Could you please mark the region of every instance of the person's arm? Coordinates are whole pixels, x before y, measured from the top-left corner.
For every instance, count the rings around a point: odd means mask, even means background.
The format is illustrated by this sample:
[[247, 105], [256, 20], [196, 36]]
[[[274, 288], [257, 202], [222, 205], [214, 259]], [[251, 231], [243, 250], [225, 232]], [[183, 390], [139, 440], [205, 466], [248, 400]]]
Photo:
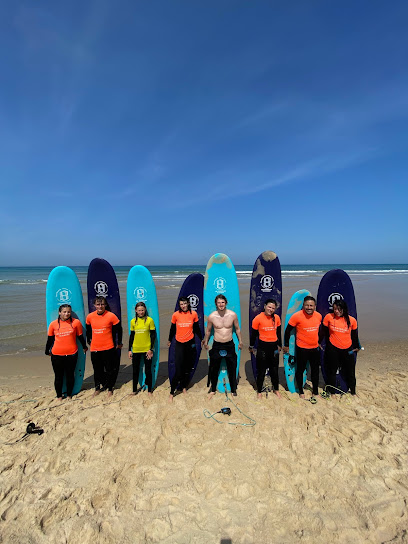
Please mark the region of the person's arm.
[[204, 338], [202, 341], [202, 346], [206, 349], [208, 349], [208, 341], [210, 337], [213, 326], [212, 320], [211, 319], [211, 315], [210, 315], [207, 322], [207, 325], [205, 333]]
[[55, 340], [55, 336], [53, 335], [47, 337], [47, 341], [45, 349], [45, 353], [46, 355], [50, 355], [52, 354], [51, 350]]
[[[120, 320], [117, 324], [112, 326], [112, 333], [113, 341], [116, 347], [117, 348], [121, 348], [123, 344], [122, 343], [122, 339], [123, 331]], [[117, 338], [117, 343], [116, 341]]]
[[318, 341], [319, 345], [320, 345], [324, 338], [326, 340], [326, 344], [328, 342], [329, 338], [329, 328], [325, 325], [322, 323], [320, 328], [319, 331], [319, 337]]
[[199, 324], [199, 322], [198, 321], [193, 323], [193, 333], [198, 336], [200, 341], [202, 341], [203, 337]]
[[171, 325], [169, 333], [168, 342], [171, 343], [176, 333], [176, 325], [175, 323], [171, 323]]
[[286, 354], [289, 350], [289, 341], [291, 332], [295, 329], [295, 326], [288, 324], [285, 331], [284, 336], [284, 345], [283, 350]]
[[356, 330], [351, 330], [352, 348], [353, 351], [359, 351], [361, 348], [360, 342], [358, 336], [358, 328], [354, 329]]
[[150, 331], [150, 336], [151, 346], [150, 351], [154, 352], [153, 351], [155, 342], [156, 342], [157, 334], [155, 329], [151, 330]]
[[238, 317], [235, 313], [235, 317], [233, 323], [235, 328], [235, 332], [239, 342], [238, 347], [239, 350], [242, 349], [243, 345], [240, 327], [239, 326]]
[[84, 353], [89, 350], [88, 349], [83, 334], [81, 334], [77, 336], [77, 337], [83, 349]]
[[128, 350], [131, 354], [132, 348], [132, 347], [135, 335], [135, 331], [131, 331], [130, 334], [129, 339]]
[[90, 324], [86, 324], [86, 337], [88, 345], [90, 345], [92, 340], [92, 328]]
[[281, 348], [282, 348], [282, 337], [281, 326], [280, 324], [277, 328], [277, 333], [276, 331], [277, 337], [278, 347]]
[[251, 327], [250, 342], [249, 350], [251, 353], [254, 346], [254, 345], [259, 336], [259, 331]]

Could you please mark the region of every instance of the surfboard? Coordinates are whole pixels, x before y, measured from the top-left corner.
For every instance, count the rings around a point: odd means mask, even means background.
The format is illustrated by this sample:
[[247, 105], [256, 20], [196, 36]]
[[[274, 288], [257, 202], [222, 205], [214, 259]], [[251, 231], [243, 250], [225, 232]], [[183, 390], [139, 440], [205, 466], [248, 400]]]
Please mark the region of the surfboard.
[[[293, 330], [290, 335], [289, 346], [289, 353], [285, 354], [283, 358], [286, 379], [288, 388], [291, 393], [298, 393], [299, 391], [295, 380], [296, 366], [296, 334]], [[311, 293], [307, 290], [302, 289], [294, 293], [289, 302], [286, 314], [284, 330], [285, 331], [291, 316], [298, 311], [302, 309], [305, 296], [310, 296]], [[305, 385], [307, 376], [307, 370], [305, 370], [303, 378], [303, 385]]]
[[[70, 304], [72, 308], [72, 316], [80, 320], [85, 335], [85, 320], [83, 295], [79, 281], [75, 273], [71, 268], [64, 266], [58, 266], [51, 271], [48, 278], [46, 289], [46, 311], [47, 329], [51, 322], [58, 318], [58, 310], [61, 304]], [[75, 380], [73, 390], [73, 395], [78, 394], [82, 386], [84, 376], [86, 356], [81, 345], [77, 339], [78, 351], [78, 359], [75, 371]], [[66, 395], [66, 382], [64, 376], [63, 389], [63, 395]]]
[[[340, 269], [334, 269], [327, 272], [322, 278], [319, 285], [317, 297], [317, 311], [321, 313], [323, 320], [327, 313], [331, 312], [333, 303], [337, 300], [344, 299], [348, 307], [349, 314], [357, 319], [357, 311], [354, 290], [352, 282], [350, 278], [346, 272]], [[340, 370], [336, 377], [336, 387], [347, 393], [348, 388], [342, 371]], [[321, 343], [323, 349], [321, 355], [321, 362], [322, 374], [325, 382], [327, 383], [327, 376], [324, 359], [325, 343], [325, 339]]]
[[[275, 314], [281, 317], [282, 313], [282, 287], [281, 268], [278, 256], [273, 251], [266, 251], [259, 255], [254, 264], [251, 281], [249, 303], [249, 336], [251, 336], [252, 326], [252, 322], [255, 317], [264, 310], [264, 305], [266, 300], [271, 298], [277, 301], [277, 306]], [[257, 377], [256, 356], [251, 354], [252, 367], [255, 381]], [[254, 347], [257, 348], [258, 340], [256, 340]]]
[[[182, 297], [188, 298], [192, 310], [196, 311], [198, 316], [200, 329], [204, 338], [204, 302], [203, 298], [204, 278], [202, 274], [198, 273], [193, 273], [186, 278], [179, 292], [175, 306], [175, 311], [179, 310], [178, 300]], [[170, 383], [175, 376], [175, 349], [176, 341], [174, 337], [169, 348], [168, 363], [168, 368]], [[197, 335], [195, 335], [195, 342], [197, 353], [195, 362], [190, 374], [190, 382], [197, 367], [201, 352], [201, 342]], [[178, 389], [181, 389], [180, 384]]]
[[[130, 322], [135, 315], [135, 306], [137, 302], [144, 302], [146, 306], [149, 315], [153, 320], [155, 324], [157, 336], [154, 348], [154, 353], [152, 361], [152, 386], [154, 387], [156, 382], [159, 368], [160, 350], [160, 324], [158, 303], [155, 285], [150, 271], [145, 267], [141, 265], [135, 265], [129, 272], [127, 282], [127, 303], [128, 325], [128, 331], [130, 331]], [[139, 379], [139, 381], [145, 389], [145, 378], [144, 365], [141, 365]]]
[[[111, 311], [121, 320], [121, 305], [119, 288], [115, 272], [110, 263], [103, 259], [99, 258], [95, 258], [91, 262], [88, 268], [87, 283], [88, 307], [89, 313], [96, 311], [93, 302], [96, 296], [101, 296], [105, 297], [109, 305]], [[119, 371], [120, 365], [121, 350], [117, 349], [117, 358], [116, 379]]]
[[[208, 261], [204, 278], [204, 320], [206, 328], [209, 314], [216, 310], [215, 301], [216, 295], [221, 294], [225, 295], [228, 301], [227, 308], [235, 312], [238, 317], [239, 326], [241, 327], [241, 317], [239, 291], [238, 282], [235, 269], [229, 257], [222, 253], [216, 253]], [[218, 392], [225, 392], [224, 382], [227, 391], [231, 391], [225, 362], [222, 362], [218, 379], [217, 388]], [[233, 338], [237, 355], [237, 377], [238, 379], [241, 352], [238, 349], [238, 339], [234, 333]], [[211, 334], [209, 342], [210, 350], [213, 342], [213, 334]]]

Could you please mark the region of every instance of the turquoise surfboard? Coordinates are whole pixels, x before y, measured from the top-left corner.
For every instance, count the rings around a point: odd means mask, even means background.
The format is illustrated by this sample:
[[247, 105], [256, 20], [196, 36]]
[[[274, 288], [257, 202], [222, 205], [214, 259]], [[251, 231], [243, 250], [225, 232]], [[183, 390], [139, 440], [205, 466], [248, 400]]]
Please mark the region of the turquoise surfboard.
[[[46, 289], [46, 311], [47, 329], [51, 322], [58, 318], [58, 310], [61, 304], [70, 304], [72, 308], [72, 316], [80, 320], [85, 337], [85, 319], [83, 295], [79, 281], [75, 273], [71, 268], [64, 266], [58, 266], [51, 271], [48, 278]], [[78, 351], [78, 359], [75, 371], [75, 381], [73, 391], [73, 395], [78, 394], [82, 386], [84, 375], [86, 358], [81, 345], [77, 339]], [[66, 395], [66, 385], [64, 376], [63, 390], [63, 394]]]
[[[215, 301], [216, 295], [221, 294], [225, 295], [228, 301], [227, 309], [234, 311], [237, 315], [240, 328], [241, 328], [241, 319], [240, 302], [238, 282], [234, 266], [228, 256], [222, 253], [217, 253], [211, 257], [208, 262], [204, 278], [204, 320], [206, 329], [209, 315], [216, 310]], [[225, 362], [222, 361], [217, 386], [218, 392], [225, 392], [225, 382], [227, 391], [231, 391]], [[238, 349], [238, 340], [235, 333], [233, 339], [237, 355], [237, 378], [239, 373], [240, 357], [241, 353]], [[210, 350], [213, 342], [213, 334], [211, 334], [209, 342], [209, 348]]]
[[[288, 388], [291, 393], [298, 393], [299, 391], [295, 380], [296, 366], [295, 350], [296, 348], [296, 336], [295, 331], [292, 331], [289, 342], [289, 353], [284, 355], [283, 359], [286, 379]], [[285, 324], [284, 331], [285, 331], [289, 321], [293, 314], [302, 309], [305, 296], [312, 294], [307, 290], [302, 289], [294, 293], [289, 302], [285, 320]], [[303, 385], [305, 385], [307, 376], [307, 370], [305, 370], [303, 378]]]
[[[150, 271], [145, 267], [141, 265], [135, 265], [129, 272], [127, 282], [127, 302], [128, 330], [130, 334], [130, 322], [135, 316], [135, 306], [137, 302], [144, 302], [146, 306], [149, 315], [153, 320], [155, 324], [157, 336], [154, 348], [154, 354], [152, 362], [152, 384], [154, 388], [156, 382], [159, 368], [160, 348], [160, 327], [158, 303], [155, 285]], [[139, 382], [145, 387], [145, 378], [144, 365], [141, 365], [139, 378]]]

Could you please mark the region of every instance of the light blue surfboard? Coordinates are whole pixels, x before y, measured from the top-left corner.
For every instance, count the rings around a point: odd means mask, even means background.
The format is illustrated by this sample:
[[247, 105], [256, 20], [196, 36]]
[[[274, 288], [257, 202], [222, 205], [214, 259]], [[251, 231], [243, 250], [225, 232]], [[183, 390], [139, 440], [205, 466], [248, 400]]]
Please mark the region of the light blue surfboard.
[[[221, 294], [225, 295], [228, 301], [227, 309], [234, 311], [237, 315], [240, 328], [241, 328], [241, 319], [240, 302], [238, 282], [234, 266], [228, 256], [221, 253], [217, 253], [211, 257], [208, 262], [204, 278], [204, 320], [206, 329], [209, 314], [216, 310], [215, 301], [216, 295]], [[225, 362], [224, 360], [221, 364], [217, 388], [219, 392], [225, 392], [225, 382], [227, 391], [231, 391]], [[241, 352], [238, 349], [238, 340], [234, 332], [233, 339], [237, 355], [237, 378], [239, 373], [240, 357]], [[213, 342], [213, 334], [211, 334], [209, 342], [210, 350]]]
[[[289, 353], [284, 355], [284, 366], [286, 379], [288, 388], [291, 393], [299, 392], [295, 379], [296, 367], [296, 359], [295, 355], [296, 345], [296, 335], [294, 330], [290, 333], [289, 348]], [[307, 290], [302, 289], [294, 293], [289, 302], [285, 320], [285, 324], [284, 331], [285, 331], [289, 321], [293, 314], [302, 309], [305, 296], [312, 294]], [[307, 370], [306, 368], [303, 378], [303, 385], [305, 385], [307, 376]]]
[[[74, 271], [68, 267], [64, 266], [58, 266], [51, 271], [48, 278], [46, 289], [46, 311], [47, 329], [51, 322], [58, 318], [58, 310], [61, 304], [70, 304], [72, 308], [72, 316], [80, 320], [85, 337], [85, 319], [83, 295], [79, 281]], [[81, 345], [77, 339], [78, 351], [78, 359], [75, 371], [75, 381], [73, 391], [73, 395], [78, 394], [82, 386], [84, 375], [86, 358]], [[66, 395], [66, 385], [64, 376], [63, 390], [63, 394]]]
[[[146, 306], [149, 315], [153, 320], [155, 324], [157, 336], [154, 348], [154, 353], [152, 361], [152, 386], [154, 387], [156, 382], [159, 368], [160, 348], [160, 327], [158, 303], [155, 285], [150, 271], [145, 267], [141, 265], [135, 265], [129, 272], [127, 282], [127, 302], [128, 330], [130, 334], [130, 322], [135, 316], [135, 306], [137, 302], [144, 302]], [[139, 378], [139, 382], [145, 387], [145, 378], [144, 365], [141, 365]]]

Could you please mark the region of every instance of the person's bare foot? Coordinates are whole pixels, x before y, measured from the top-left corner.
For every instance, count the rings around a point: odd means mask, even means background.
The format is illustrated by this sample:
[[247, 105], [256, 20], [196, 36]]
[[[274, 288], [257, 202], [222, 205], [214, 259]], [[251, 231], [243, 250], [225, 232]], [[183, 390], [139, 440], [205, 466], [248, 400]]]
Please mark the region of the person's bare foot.
[[93, 396], [94, 397], [95, 397], [100, 394], [100, 390], [98, 389], [94, 391]]
[[134, 396], [138, 393], [136, 392], [132, 392], [131, 395]]
[[213, 398], [215, 396], [216, 392], [210, 392], [208, 396], [208, 400], [212, 400], [210, 399]]
[[113, 395], [113, 391], [110, 391], [109, 389], [107, 396], [108, 397], [112, 397]]
[[257, 393], [257, 397], [258, 399], [262, 399], [262, 393]]
[[58, 400], [60, 401], [64, 400], [63, 399], [62, 395], [61, 397], [57, 397]]
[[280, 400], [282, 397], [279, 391], [278, 390], [274, 390], [274, 393]]
[[237, 392], [233, 392], [235, 393], [232, 393], [235, 398], [237, 396]]
[[305, 395], [304, 394], [300, 394], [299, 396], [301, 399], [305, 399]]
[[186, 388], [183, 388], [183, 392], [182, 390], [183, 394], [184, 394], [188, 393], [187, 392]]
[[153, 393], [152, 392], [148, 392], [148, 396], [151, 397], [153, 397]]
[[72, 400], [72, 396], [67, 396], [67, 400]]
[[172, 403], [173, 401], [174, 395], [170, 394], [169, 396], [168, 403]]

